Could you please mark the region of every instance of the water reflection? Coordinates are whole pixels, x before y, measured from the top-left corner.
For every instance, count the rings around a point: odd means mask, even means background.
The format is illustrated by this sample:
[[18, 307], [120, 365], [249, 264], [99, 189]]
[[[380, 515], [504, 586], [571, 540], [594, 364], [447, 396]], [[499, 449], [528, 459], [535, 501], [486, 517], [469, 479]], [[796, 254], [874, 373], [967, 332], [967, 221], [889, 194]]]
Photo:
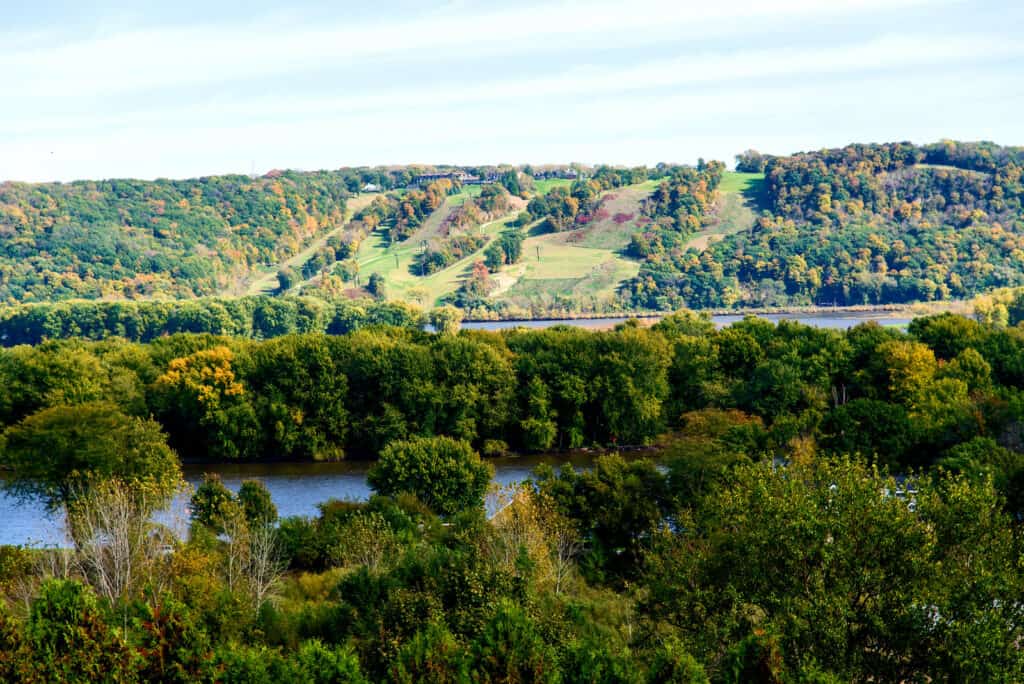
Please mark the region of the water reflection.
[[[884, 312], [845, 312], [823, 313], [798, 313], [758, 314], [757, 317], [774, 322], [785, 320], [797, 322], [814, 327], [834, 329], [847, 329], [863, 322], [874, 321], [886, 326], [905, 327], [913, 318]], [[471, 321], [462, 323], [462, 327], [466, 329], [498, 330], [518, 327], [535, 328], [544, 328], [561, 325], [591, 329], [608, 329], [627, 320], [626, 316], [587, 319], [566, 319], [511, 321]], [[740, 321], [746, 316], [739, 314], [713, 315], [712, 320], [719, 329]]]
[[[265, 483], [281, 516], [316, 516], [318, 504], [332, 498], [359, 501], [369, 497], [370, 491], [366, 481], [366, 473], [372, 463], [364, 461], [334, 463], [263, 463], [249, 464], [187, 465], [183, 468], [186, 479], [194, 488], [200, 483], [204, 472], [218, 473], [228, 488], [236, 492], [244, 479], [259, 479]], [[62, 545], [66, 543], [63, 514], [50, 515], [40, 503], [20, 501], [0, 492], [0, 544]], [[537, 464], [545, 463], [556, 466], [567, 462], [577, 467], [588, 467], [593, 461], [594, 455], [581, 453], [572, 455], [560, 454], [536, 455], [488, 459], [495, 467], [494, 481], [502, 486], [528, 480]], [[186, 529], [188, 514], [188, 496], [181, 496], [174, 501], [168, 510], [160, 513], [156, 519], [179, 530]]]

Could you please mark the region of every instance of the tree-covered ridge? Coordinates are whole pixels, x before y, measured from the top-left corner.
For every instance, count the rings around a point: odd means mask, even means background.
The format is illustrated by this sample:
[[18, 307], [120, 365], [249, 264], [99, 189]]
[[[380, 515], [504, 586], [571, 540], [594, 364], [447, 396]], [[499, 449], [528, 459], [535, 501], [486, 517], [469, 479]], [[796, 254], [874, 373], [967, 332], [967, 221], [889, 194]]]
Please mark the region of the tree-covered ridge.
[[313, 238], [345, 221], [345, 199], [366, 189], [385, 191], [404, 189], [425, 174], [449, 176], [393, 197], [360, 214], [346, 242], [358, 246], [362, 227], [371, 231], [385, 219], [399, 240], [439, 206], [467, 170], [458, 167], [402, 166], [347, 168], [318, 172], [272, 171], [259, 178], [239, 175], [211, 176], [194, 179], [145, 181], [130, 179], [60, 183], [0, 182], [0, 301], [7, 303], [38, 302], [79, 298], [136, 299], [151, 297], [190, 297], [240, 291], [255, 267], [274, 265], [297, 253]]
[[920, 147], [907, 143], [860, 145], [782, 157], [759, 157], [744, 152], [741, 163], [765, 168], [766, 206], [751, 230], [726, 237], [703, 252], [668, 248], [648, 256], [639, 278], [644, 287], [631, 284], [628, 291], [633, 305], [658, 308], [687, 304], [694, 307], [753, 306], [792, 304], [834, 304], [895, 303], [968, 297], [989, 289], [1024, 284], [1024, 216], [1022, 212], [1024, 151], [985, 143], [956, 143], [948, 141]]
[[336, 174], [283, 172], [254, 179], [244, 176], [216, 176], [180, 181], [115, 180], [49, 184], [3, 183], [0, 187], [0, 296], [4, 301], [40, 301], [78, 297], [190, 296], [216, 293], [244, 275], [256, 264], [273, 262], [296, 252], [307, 239], [343, 220], [347, 192], [342, 178]]
[[[263, 177], [225, 176], [182, 181], [110, 181], [61, 184], [3, 184], [0, 192], [0, 300], [14, 303], [77, 299], [186, 298], [243, 291], [257, 269], [261, 292], [270, 267], [280, 266], [280, 292], [292, 292], [321, 273], [331, 297], [359, 284], [388, 249], [405, 259], [400, 275], [378, 274], [378, 296], [409, 297], [409, 276], [427, 275], [479, 251], [481, 238], [468, 238], [475, 228], [525, 208], [514, 222], [536, 263], [508, 271], [492, 302], [482, 290], [462, 297], [462, 283], [446, 282], [436, 294], [485, 314], [507, 314], [507, 297], [535, 312], [779, 306], [885, 304], [969, 297], [990, 289], [1024, 284], [1024, 238], [1021, 175], [1024, 151], [992, 144], [944, 142], [922, 146], [903, 143], [861, 145], [781, 156], [744, 152], [737, 165], [759, 175], [739, 190], [720, 162], [630, 168], [573, 166], [550, 170], [508, 166], [411, 166], [346, 168], [315, 173], [272, 172]], [[381, 193], [361, 208], [343, 228], [346, 197], [361, 191]], [[511, 250], [489, 256], [487, 268], [514, 263]], [[618, 203], [617, 188], [625, 195], [644, 198], [624, 210]], [[608, 250], [606, 262], [598, 263], [589, 248]], [[318, 247], [309, 257], [301, 250], [312, 242]]]

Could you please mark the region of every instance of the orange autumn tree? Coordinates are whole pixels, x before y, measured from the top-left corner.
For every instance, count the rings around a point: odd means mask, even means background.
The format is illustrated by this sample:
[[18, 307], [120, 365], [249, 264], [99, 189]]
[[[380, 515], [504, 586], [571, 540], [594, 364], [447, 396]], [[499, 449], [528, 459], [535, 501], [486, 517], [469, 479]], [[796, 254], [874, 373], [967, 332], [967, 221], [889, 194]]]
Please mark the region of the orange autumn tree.
[[254, 409], [243, 384], [236, 376], [233, 366], [235, 359], [234, 352], [226, 346], [218, 346], [171, 360], [166, 371], [155, 382], [155, 402], [161, 422], [172, 427], [171, 434], [183, 435], [182, 444], [175, 445], [180, 453], [215, 459], [231, 459], [252, 457], [253, 446], [258, 442], [259, 426]]

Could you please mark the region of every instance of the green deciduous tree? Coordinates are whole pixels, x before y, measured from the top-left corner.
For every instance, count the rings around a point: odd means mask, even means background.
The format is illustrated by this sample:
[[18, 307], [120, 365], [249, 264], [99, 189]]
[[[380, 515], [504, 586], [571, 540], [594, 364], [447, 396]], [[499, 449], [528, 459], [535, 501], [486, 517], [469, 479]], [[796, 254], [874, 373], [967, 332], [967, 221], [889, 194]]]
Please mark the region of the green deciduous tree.
[[991, 486], [943, 475], [900, 483], [857, 460], [814, 459], [781, 467], [771, 461], [737, 468], [732, 484], [706, 502], [695, 518], [664, 534], [659, 552], [649, 555], [643, 603], [651, 617], [677, 626], [685, 636], [685, 643], [717, 668], [721, 644], [738, 644], [758, 632], [778, 645], [788, 671], [799, 672], [807, 659], [844, 680], [863, 677], [905, 682], [939, 670], [959, 681], [1010, 681], [1020, 677], [1024, 658], [1014, 645], [1024, 629], [1019, 598], [1024, 590], [1017, 567], [1019, 543]]
[[193, 521], [203, 525], [218, 533], [222, 533], [224, 517], [230, 514], [229, 508], [235, 504], [234, 494], [224, 485], [219, 475], [212, 473], [204, 473], [202, 483], [197, 487], [190, 500], [190, 515]]
[[277, 508], [273, 501], [270, 493], [265, 484], [259, 480], [243, 480], [238, 491], [237, 499], [246, 520], [250, 526], [255, 527], [270, 525], [276, 522], [278, 517]]
[[442, 515], [450, 515], [469, 508], [480, 508], [493, 471], [489, 464], [484, 463], [468, 443], [446, 437], [432, 437], [393, 442], [381, 452], [379, 461], [370, 469], [367, 479], [373, 490], [385, 495], [394, 495], [404, 492], [413, 493], [433, 510]]
[[468, 651], [443, 625], [432, 623], [419, 632], [402, 646], [389, 670], [389, 680], [399, 684], [460, 684], [470, 681], [469, 672], [470, 661]]
[[27, 625], [25, 643], [30, 653], [32, 680], [56, 682], [132, 681], [132, 677], [129, 647], [118, 634], [107, 625], [96, 597], [86, 586], [71, 580], [50, 580], [43, 583], [37, 597], [33, 600]]
[[464, 313], [460, 310], [451, 306], [443, 306], [431, 310], [428, 315], [428, 320], [430, 324], [438, 334], [454, 334], [458, 332]]
[[520, 608], [508, 602], [502, 602], [493, 617], [472, 644], [472, 675], [475, 682], [522, 684], [558, 681], [558, 670], [553, 649], [546, 644], [530, 619]]
[[0, 462], [11, 471], [3, 484], [9, 491], [22, 496], [39, 497], [52, 509], [71, 503], [76, 497], [88, 492], [90, 480], [116, 478], [126, 483], [149, 481], [154, 485], [153, 507], [158, 506], [176, 492], [181, 483], [181, 473], [176, 455], [169, 447], [160, 426], [153, 421], [125, 415], [110, 403], [87, 403], [76, 406], [59, 406], [43, 410], [25, 419], [5, 432]]
[[578, 472], [568, 465], [557, 471], [542, 465], [537, 471], [536, 487], [540, 494], [551, 501], [560, 513], [576, 523], [586, 546], [586, 552], [582, 562], [593, 578], [616, 583], [632, 577], [638, 570], [644, 553], [655, 531], [666, 518], [673, 506], [666, 476], [649, 460], [624, 460], [620, 455], [600, 456], [591, 469]]

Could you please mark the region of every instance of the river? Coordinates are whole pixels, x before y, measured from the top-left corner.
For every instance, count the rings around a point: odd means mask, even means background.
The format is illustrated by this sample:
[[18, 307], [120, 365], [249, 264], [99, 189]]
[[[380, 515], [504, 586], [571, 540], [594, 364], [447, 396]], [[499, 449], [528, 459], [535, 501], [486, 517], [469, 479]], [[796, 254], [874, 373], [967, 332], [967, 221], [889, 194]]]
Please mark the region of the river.
[[[259, 479], [266, 485], [281, 516], [317, 516], [317, 504], [332, 499], [362, 501], [371, 494], [366, 479], [366, 472], [372, 463], [354, 461], [335, 463], [265, 463], [223, 464], [203, 466], [188, 465], [184, 467], [185, 478], [193, 488], [200, 483], [204, 472], [218, 473], [227, 487], [236, 492], [244, 479]], [[0, 491], [0, 544], [45, 546], [64, 545], [67, 541], [61, 514], [50, 515], [40, 503], [20, 501]], [[558, 454], [487, 459], [495, 468], [494, 483], [508, 485], [528, 479], [537, 465], [545, 463], [555, 466], [568, 462], [577, 467], [586, 467], [594, 460], [590, 454]], [[168, 510], [159, 513], [156, 518], [183, 534], [187, 528], [187, 496], [177, 497]]]
[[[344, 462], [340, 463], [294, 463], [232, 464], [200, 467], [185, 466], [185, 477], [193, 487], [200, 482], [203, 472], [218, 472], [229, 489], [237, 490], [243, 479], [261, 479], [269, 489], [281, 516], [316, 516], [317, 504], [332, 498], [339, 499], [366, 500], [370, 491], [365, 479], [369, 462]], [[25, 544], [48, 545], [65, 543], [62, 517], [47, 514], [43, 506], [34, 502], [21, 502], [0, 491], [0, 544]], [[762, 318], [772, 321], [791, 320], [823, 328], [845, 329], [862, 322], [874, 320], [884, 325], [906, 326], [913, 318], [884, 312], [829, 312], [825, 313], [761, 314]], [[577, 466], [584, 466], [592, 460], [586, 456], [567, 457], [563, 455], [493, 459], [496, 482], [505, 485], [528, 478], [534, 467], [543, 461], [553, 465], [570, 461]], [[520, 321], [481, 321], [464, 323], [462, 328], [494, 330], [516, 327], [544, 328], [560, 324], [592, 329], [606, 329], [624, 321], [626, 317]], [[184, 529], [187, 516], [187, 498], [180, 497], [160, 516], [163, 521]], [[720, 315], [711, 317], [717, 326], [722, 327], [743, 319], [743, 315]]]
[[[777, 313], [755, 314], [760, 318], [775, 322], [784, 320], [795, 321], [815, 327], [834, 329], [846, 329], [863, 322], [876, 321], [883, 325], [905, 327], [914, 317], [900, 312], [867, 312], [837, 311], [835, 312], [801, 313]], [[545, 328], [557, 325], [565, 325], [590, 329], [608, 329], [629, 319], [629, 316], [581, 319], [559, 319], [514, 321], [510, 320], [496, 321], [467, 321], [462, 324], [463, 329], [499, 330], [520, 326], [530, 328]], [[745, 316], [741, 314], [724, 314], [711, 317], [716, 326], [720, 328], [742, 320]], [[641, 320], [654, 320], [650, 318]]]

